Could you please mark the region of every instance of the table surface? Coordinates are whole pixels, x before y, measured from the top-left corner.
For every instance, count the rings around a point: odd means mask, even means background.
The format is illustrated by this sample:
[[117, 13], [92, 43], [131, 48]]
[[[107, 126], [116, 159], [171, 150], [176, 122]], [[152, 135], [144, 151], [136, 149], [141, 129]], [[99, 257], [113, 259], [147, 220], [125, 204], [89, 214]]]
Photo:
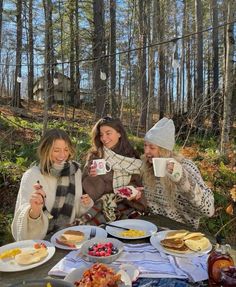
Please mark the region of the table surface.
[[[54, 255], [50, 260], [38, 267], [24, 271], [16, 272], [0, 272], [0, 286], [5, 287], [9, 286], [14, 283], [29, 279], [49, 278], [48, 273], [51, 268], [56, 265], [56, 263], [60, 261], [69, 251], [56, 248], [56, 251]], [[149, 221], [153, 223], [158, 227], [173, 229], [190, 229], [185, 225], [180, 223], [169, 219], [165, 217], [157, 215], [158, 216], [145, 216], [141, 217], [141, 219]], [[148, 239], [136, 240], [132, 240], [132, 243], [149, 242], [149, 237]], [[234, 262], [236, 262], [236, 253], [234, 253]], [[210, 240], [213, 241], [211, 237], [207, 235]], [[128, 242], [128, 240], [124, 240], [124, 242]]]

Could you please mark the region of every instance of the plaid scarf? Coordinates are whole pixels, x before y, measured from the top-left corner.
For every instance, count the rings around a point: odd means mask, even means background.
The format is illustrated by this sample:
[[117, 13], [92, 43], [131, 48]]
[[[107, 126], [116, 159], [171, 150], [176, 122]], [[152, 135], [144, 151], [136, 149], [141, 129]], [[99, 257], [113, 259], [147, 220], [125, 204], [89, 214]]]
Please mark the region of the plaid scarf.
[[75, 192], [75, 174], [80, 167], [78, 163], [74, 161], [66, 162], [62, 170], [58, 170], [52, 167], [49, 173], [57, 178], [57, 187], [55, 201], [53, 207], [51, 211], [52, 218], [49, 223], [48, 233], [59, 229], [63, 227], [69, 223], [71, 216], [74, 204]]
[[142, 161], [139, 159], [127, 157], [117, 154], [111, 150], [105, 147], [104, 148], [104, 157], [113, 171], [113, 189], [114, 189], [128, 185], [130, 181], [131, 177], [131, 175], [136, 174], [140, 174], [141, 164], [142, 166]]

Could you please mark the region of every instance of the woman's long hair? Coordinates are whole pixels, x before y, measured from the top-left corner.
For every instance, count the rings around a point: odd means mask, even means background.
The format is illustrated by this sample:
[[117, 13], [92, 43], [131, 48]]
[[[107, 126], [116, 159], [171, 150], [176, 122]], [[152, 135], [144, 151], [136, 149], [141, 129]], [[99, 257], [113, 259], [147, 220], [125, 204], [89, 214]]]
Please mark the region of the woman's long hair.
[[120, 120], [121, 119], [116, 118], [114, 119], [110, 117], [105, 117], [98, 120], [98, 121], [94, 126], [92, 130], [92, 147], [89, 152], [88, 157], [89, 160], [92, 157], [96, 157], [103, 158], [104, 154], [103, 148], [103, 144], [100, 139], [100, 128], [103, 126], [108, 126], [116, 130], [121, 135], [117, 144], [112, 150], [118, 154], [129, 157], [139, 158], [139, 156], [135, 149], [132, 147], [129, 141], [125, 130], [123, 125]]
[[54, 142], [59, 139], [60, 140], [64, 140], [68, 146], [69, 150], [69, 155], [68, 160], [73, 159], [75, 155], [75, 149], [70, 139], [70, 138], [66, 132], [60, 129], [51, 129], [47, 131], [41, 139], [38, 147], [37, 152], [39, 160], [39, 164], [42, 174], [50, 174], [50, 169], [52, 165], [51, 158], [51, 154]]

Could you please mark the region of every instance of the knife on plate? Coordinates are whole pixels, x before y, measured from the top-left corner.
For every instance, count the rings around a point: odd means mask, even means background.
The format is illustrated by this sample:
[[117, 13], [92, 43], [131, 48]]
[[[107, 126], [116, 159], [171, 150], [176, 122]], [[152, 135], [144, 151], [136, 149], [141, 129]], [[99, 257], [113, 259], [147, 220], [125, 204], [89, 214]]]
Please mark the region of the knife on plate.
[[112, 224], [106, 223], [103, 225], [108, 226], [120, 229], [126, 230], [130, 230], [130, 228], [123, 227], [114, 225]]

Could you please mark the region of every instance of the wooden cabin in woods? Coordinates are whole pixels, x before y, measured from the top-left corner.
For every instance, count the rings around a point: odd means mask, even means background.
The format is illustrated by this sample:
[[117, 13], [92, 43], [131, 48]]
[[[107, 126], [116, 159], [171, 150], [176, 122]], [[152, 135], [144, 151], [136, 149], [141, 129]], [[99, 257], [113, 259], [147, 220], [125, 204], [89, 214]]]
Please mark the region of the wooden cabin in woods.
[[[54, 102], [57, 103], [63, 103], [65, 99], [66, 103], [71, 103], [70, 77], [69, 79], [69, 77], [57, 72], [54, 77], [53, 83], [54, 93], [53, 91], [54, 97]], [[43, 101], [44, 99], [44, 76], [38, 78], [36, 82], [34, 83], [33, 94], [34, 100], [39, 101]], [[91, 103], [93, 100], [92, 90], [88, 87], [81, 87], [80, 90], [80, 102]]]
[[[70, 78], [65, 75], [62, 74], [57, 72], [54, 76], [53, 83], [54, 83], [53, 90], [54, 98], [54, 102], [61, 103], [65, 100], [67, 101], [65, 102], [70, 102]], [[43, 101], [44, 99], [44, 76], [38, 78], [34, 84], [33, 90], [33, 94], [34, 100], [39, 101]]]

